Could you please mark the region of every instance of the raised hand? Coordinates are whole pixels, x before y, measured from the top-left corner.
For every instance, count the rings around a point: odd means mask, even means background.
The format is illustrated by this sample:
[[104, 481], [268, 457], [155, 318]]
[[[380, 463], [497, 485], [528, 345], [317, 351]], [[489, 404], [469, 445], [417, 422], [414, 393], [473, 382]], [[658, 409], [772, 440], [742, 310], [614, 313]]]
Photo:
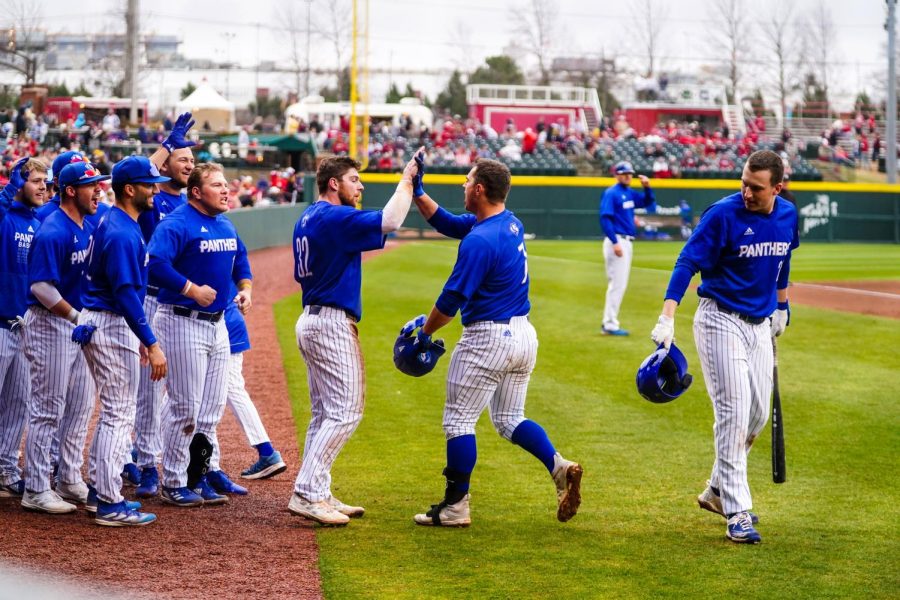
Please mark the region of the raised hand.
[[187, 138], [188, 132], [195, 123], [190, 112], [185, 112], [178, 117], [168, 137], [162, 142], [162, 146], [171, 153], [177, 149], [191, 147], [197, 144]]

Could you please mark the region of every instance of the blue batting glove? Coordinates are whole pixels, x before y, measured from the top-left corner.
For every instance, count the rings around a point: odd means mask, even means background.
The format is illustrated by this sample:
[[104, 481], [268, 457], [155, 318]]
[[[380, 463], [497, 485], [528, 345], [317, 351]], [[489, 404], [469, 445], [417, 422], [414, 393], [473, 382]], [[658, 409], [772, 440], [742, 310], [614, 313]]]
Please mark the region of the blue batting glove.
[[177, 149], [191, 147], [196, 145], [196, 143], [187, 139], [188, 132], [195, 123], [190, 112], [185, 112], [179, 116], [174, 125], [172, 130], [166, 139], [162, 142], [162, 146], [170, 153]]
[[422, 314], [409, 321], [405, 324], [401, 330], [401, 335], [406, 336], [410, 336], [414, 330], [423, 326], [426, 320], [426, 315]]
[[417, 334], [416, 341], [416, 345], [419, 347], [420, 351], [425, 351], [429, 349], [433, 344], [431, 335], [426, 333], [420, 328]]
[[97, 327], [92, 324], [87, 324], [83, 325], [79, 325], [75, 327], [72, 333], [72, 341], [77, 343], [82, 347], [86, 346], [91, 340], [93, 334]]
[[18, 160], [11, 169], [8, 183], [10, 196], [14, 196], [18, 191], [22, 189], [28, 178], [29, 172], [23, 168], [30, 158], [31, 157], [25, 157]]
[[423, 182], [423, 178], [425, 171], [424, 157], [422, 152], [416, 152], [414, 159], [418, 168], [417, 173], [413, 178], [413, 197], [420, 197], [426, 194], [425, 193]]

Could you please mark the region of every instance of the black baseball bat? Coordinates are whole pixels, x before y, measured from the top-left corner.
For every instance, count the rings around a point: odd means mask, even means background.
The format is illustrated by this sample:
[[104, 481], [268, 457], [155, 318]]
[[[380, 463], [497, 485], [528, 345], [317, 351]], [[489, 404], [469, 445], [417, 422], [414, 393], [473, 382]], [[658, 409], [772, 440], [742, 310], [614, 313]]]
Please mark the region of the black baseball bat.
[[774, 364], [773, 368], [773, 393], [771, 422], [772, 442], [772, 472], [773, 482], [777, 484], [786, 482], [785, 448], [783, 414], [779, 388], [777, 352], [775, 338], [772, 339]]

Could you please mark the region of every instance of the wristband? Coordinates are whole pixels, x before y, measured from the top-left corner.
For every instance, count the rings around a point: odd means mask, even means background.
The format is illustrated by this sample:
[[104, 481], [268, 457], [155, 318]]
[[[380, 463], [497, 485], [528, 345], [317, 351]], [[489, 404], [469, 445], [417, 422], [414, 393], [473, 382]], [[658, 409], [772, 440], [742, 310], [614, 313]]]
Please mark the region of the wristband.
[[182, 295], [186, 296], [193, 285], [191, 281], [189, 279], [181, 293]]
[[789, 308], [789, 303], [790, 302], [787, 301], [783, 302], [778, 302], [777, 305], [777, 309], [780, 310], [788, 310]]
[[66, 318], [68, 320], [74, 324], [76, 324], [78, 319], [79, 313], [80, 312], [73, 308], [71, 308]]
[[252, 287], [252, 282], [248, 281], [243, 281], [238, 287], [239, 291], [250, 290]]

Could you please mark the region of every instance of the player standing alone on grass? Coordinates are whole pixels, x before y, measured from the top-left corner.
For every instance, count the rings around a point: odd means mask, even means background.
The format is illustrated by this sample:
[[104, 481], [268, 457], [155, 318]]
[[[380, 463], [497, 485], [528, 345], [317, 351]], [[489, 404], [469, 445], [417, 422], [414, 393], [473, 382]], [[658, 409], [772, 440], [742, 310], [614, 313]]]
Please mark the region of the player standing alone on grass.
[[358, 171], [360, 164], [347, 157], [324, 158], [316, 172], [319, 200], [304, 211], [294, 229], [294, 278], [301, 284], [304, 309], [295, 326], [297, 343], [307, 367], [311, 406], [311, 418], [306, 435], [302, 463], [289, 504], [292, 513], [326, 525], [346, 525], [350, 518], [363, 516], [364, 508], [346, 505], [332, 495], [330, 467], [362, 419], [365, 395], [365, 372], [356, 323], [361, 319], [361, 252], [383, 248], [386, 234], [398, 230], [408, 213], [412, 198], [412, 179], [417, 171], [415, 160], [408, 161], [395, 192], [381, 211], [356, 210], [363, 188]]
[[510, 170], [498, 161], [479, 159], [466, 177], [464, 192], [466, 215], [451, 215], [425, 194], [421, 179], [417, 177], [414, 198], [421, 215], [441, 234], [461, 240], [457, 260], [451, 275], [417, 337], [424, 350], [431, 346], [431, 335], [451, 321], [460, 309], [464, 332], [452, 355], [448, 376], [443, 422], [447, 443], [446, 489], [444, 499], [425, 513], [414, 515], [418, 525], [465, 526], [470, 525], [469, 502], [469, 481], [476, 462], [475, 424], [486, 407], [494, 425], [500, 435], [537, 457], [547, 469], [556, 485], [558, 505], [557, 518], [565, 523], [575, 515], [580, 503], [581, 466], [565, 459], [558, 453], [540, 425], [524, 416], [527, 387], [536, 362], [538, 342], [535, 330], [529, 320], [529, 279], [523, 225], [505, 206], [510, 186]]
[[742, 172], [741, 191], [720, 200], [707, 209], [676, 262], [665, 297], [662, 313], [650, 336], [656, 344], [670, 345], [674, 337], [674, 314], [694, 274], [701, 271], [702, 282], [698, 289], [700, 300], [694, 319], [693, 331], [705, 381], [714, 409], [715, 459], [707, 488], [697, 499], [702, 508], [727, 517], [726, 537], [738, 543], [758, 543], [762, 540], [756, 529], [747, 474], [747, 457], [753, 443], [768, 419], [773, 373], [773, 336], [781, 336], [790, 318], [787, 292], [791, 253], [799, 245], [797, 212], [791, 203], [778, 196], [782, 188], [783, 166], [781, 158], [772, 151], [757, 151], [749, 157]]

